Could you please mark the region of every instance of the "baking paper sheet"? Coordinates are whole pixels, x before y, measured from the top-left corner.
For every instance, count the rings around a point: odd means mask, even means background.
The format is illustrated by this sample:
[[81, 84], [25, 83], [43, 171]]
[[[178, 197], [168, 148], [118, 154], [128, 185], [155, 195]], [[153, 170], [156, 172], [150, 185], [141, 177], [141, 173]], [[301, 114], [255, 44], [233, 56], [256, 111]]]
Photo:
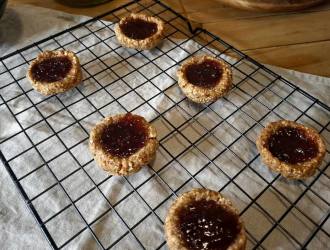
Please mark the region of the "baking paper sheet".
[[[136, 238], [148, 249], [154, 249], [164, 241], [162, 222], [174, 195], [151, 214], [149, 209], [156, 207], [175, 190], [185, 183], [190, 177], [209, 163], [196, 177], [197, 181], [191, 180], [180, 189], [178, 194], [200, 185], [217, 190], [225, 186], [222, 193], [230, 199], [241, 212], [252, 202], [242, 189], [253, 199], [268, 185], [253, 170], [257, 171], [269, 183], [277, 176], [262, 165], [258, 158], [228, 185], [229, 179], [237, 174], [257, 154], [254, 141], [263, 124], [278, 118], [273, 112], [232, 145], [230, 144], [256, 122], [258, 118], [268, 110], [255, 100], [232, 116], [233, 112], [250, 97], [234, 90], [228, 95], [228, 99], [216, 102], [186, 125], [179, 127], [180, 133], [173, 132], [174, 128], [166, 120], [177, 128], [187, 119], [203, 108], [185, 100], [180, 102], [184, 97], [175, 83], [176, 62], [186, 58], [200, 47], [196, 42], [173, 39], [165, 40], [159, 47], [164, 51], [170, 50], [178, 42], [183, 49], [172, 51], [156, 60], [154, 66], [148, 59], [161, 55], [157, 49], [128, 58], [129, 64], [124, 61], [92, 78], [87, 77], [105, 68], [104, 64], [96, 60], [84, 66], [84, 81], [78, 88], [43, 101], [44, 97], [34, 91], [28, 91], [32, 88], [25, 78], [19, 82], [22, 89], [13, 84], [0, 90], [4, 100], [12, 99], [6, 107], [0, 99], [0, 142], [5, 141], [0, 147], [7, 160], [26, 150], [24, 154], [9, 162], [18, 179], [38, 166], [43, 166], [20, 182], [31, 199], [43, 190], [52, 186], [50, 191], [34, 200], [34, 204], [43, 221], [71, 203], [66, 195], [34, 149], [11, 114], [21, 113], [16, 117], [24, 128], [37, 123], [26, 131], [58, 179], [79, 168], [79, 164], [84, 165], [84, 170], [79, 170], [61, 183], [73, 201], [93, 188], [93, 190], [74, 204], [88, 223], [103, 215], [91, 227], [106, 248], [122, 236], [126, 236], [115, 245], [114, 249], [136, 249], [140, 247]], [[107, 176], [91, 159], [87, 143], [89, 129], [104, 116], [120, 113], [127, 110], [145, 116], [148, 120], [152, 120], [162, 144], [152, 165], [153, 170], [147, 168], [129, 177], [111, 177], [96, 188], [93, 183], [101, 183]], [[86, 19], [81, 17], [29, 6], [19, 6], [8, 9], [0, 24], [1, 39], [0, 56]], [[0, 240], [2, 249], [50, 249], [49, 245], [25, 205], [4, 167], [0, 166]], [[273, 221], [265, 214], [265, 210], [277, 220], [291, 205], [270, 186], [257, 201], [264, 211], [256, 205], [249, 207], [242, 217], [250, 234], [248, 249], [271, 228]], [[281, 223], [284, 230], [277, 227], [263, 243], [264, 247], [270, 249], [294, 249], [299, 247], [283, 232], [288, 231], [303, 243], [316, 226], [294, 207]], [[328, 177], [322, 175], [296, 206], [313, 219], [315, 223], [320, 223], [329, 213], [330, 190]], [[85, 226], [72, 205], [49, 223], [46, 226], [59, 246]], [[273, 67], [272, 68], [329, 105], [330, 79]], [[313, 102], [296, 92], [275, 110], [286, 119], [295, 119], [302, 114], [289, 104], [297, 105], [301, 111], [307, 109]], [[293, 89], [277, 80], [271, 88], [278, 96], [267, 90], [257, 98], [270, 109]], [[306, 189], [301, 183], [278, 178], [272, 185], [292, 202]], [[307, 113], [309, 117], [302, 115], [299, 121], [318, 129], [329, 121], [329, 113], [316, 104]], [[88, 228], [65, 248], [70, 249], [97, 249], [97, 244]], [[330, 240], [321, 230], [309, 246], [312, 250], [324, 248]], [[84, 45], [88, 46], [113, 34], [108, 30], [80, 40]], [[109, 68], [122, 60], [118, 54], [112, 52], [101, 58]], [[258, 91], [258, 85], [245, 79], [240, 88], [252, 94]], [[137, 194], [133, 189], [169, 162], [168, 166], [158, 174], [161, 178], [155, 177], [140, 187]], [[219, 126], [175, 160], [173, 159], [219, 122]], [[86, 51], [78, 55], [82, 64], [92, 60], [93, 54]], [[268, 73], [261, 72], [253, 77], [263, 82], [274, 80]], [[25, 76], [27, 63], [12, 72], [16, 78]], [[91, 48], [99, 56], [110, 49], [102, 44]], [[0, 75], [0, 87], [14, 80], [6, 73]], [[137, 51], [121, 48], [115, 51], [125, 58]], [[21, 58], [13, 57], [4, 61], [8, 67], [19, 64]], [[34, 48], [23, 53], [26, 58], [33, 58], [40, 52]], [[330, 136], [329, 125], [322, 133], [329, 149]], [[82, 49], [82, 43], [73, 43], [65, 48], [75, 51]], [[59, 43], [63, 44], [73, 39], [69, 34], [58, 38]], [[245, 76], [234, 70], [234, 82], [239, 83]], [[112, 48], [118, 48], [116, 38], [107, 40], [107, 44]], [[111, 23], [97, 22], [90, 27], [97, 29]], [[113, 211], [104, 214], [110, 207], [105, 198], [115, 207], [117, 213]], [[228, 149], [212, 162], [208, 162], [229, 145]], [[74, 36], [84, 35], [85, 29], [74, 31]], [[238, 67], [246, 72], [249, 66], [242, 62]], [[329, 220], [322, 226], [326, 232], [330, 232]], [[41, 49], [52, 49], [53, 43], [48, 43]], [[17, 97], [23, 90], [28, 92], [29, 99], [24, 95]], [[330, 160], [328, 152], [321, 168]], [[40, 121], [42, 116], [47, 118], [49, 125]], [[136, 72], [131, 66], [138, 67], [147, 64]], [[130, 85], [125, 85], [118, 77], [122, 77]], [[163, 95], [159, 91], [172, 86]], [[235, 59], [224, 57], [227, 61], [235, 63]], [[38, 112], [35, 107], [31, 107], [31, 101], [37, 104]], [[212, 49], [203, 53], [218, 53]], [[154, 78], [162, 69], [166, 72]], [[107, 89], [102, 91], [97, 81]], [[150, 213], [139, 225], [134, 225]], [[128, 227], [133, 227], [132, 234], [128, 232]], [[99, 112], [94, 112], [96, 108], [102, 107]], [[4, 141], [10, 136], [15, 134], [12, 139]], [[159, 112], [165, 112], [162, 116], [158, 118]], [[88, 101], [84, 99], [82, 95], [88, 96]], [[319, 124], [308, 118], [313, 117]], [[62, 131], [55, 137], [54, 132]], [[0, 72], [5, 71], [1, 64]], [[323, 199], [318, 198], [315, 193], [319, 194]], [[129, 90], [137, 87], [136, 92]], [[81, 119], [78, 125], [75, 119]], [[118, 102], [112, 100], [119, 97]], [[80, 99], [76, 104], [70, 104]]]

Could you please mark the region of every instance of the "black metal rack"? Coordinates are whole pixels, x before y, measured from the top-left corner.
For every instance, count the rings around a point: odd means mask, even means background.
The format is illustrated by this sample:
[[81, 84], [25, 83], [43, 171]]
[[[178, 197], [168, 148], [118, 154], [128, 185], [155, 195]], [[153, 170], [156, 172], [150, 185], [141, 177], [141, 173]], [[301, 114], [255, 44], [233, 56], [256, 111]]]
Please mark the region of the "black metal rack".
[[[0, 110], [9, 116], [13, 125], [11, 134], [0, 140], [0, 158], [53, 249], [66, 248], [87, 239], [89, 248], [97, 247], [103, 249], [160, 249], [167, 246], [161, 229], [168, 206], [177, 195], [192, 187], [203, 187], [216, 189], [229, 196], [238, 207], [246, 225], [249, 248], [274, 248], [273, 242], [288, 247], [305, 249], [328, 244], [330, 238], [329, 227], [329, 152], [315, 176], [306, 181], [288, 181], [273, 173], [263, 166], [254, 144], [257, 133], [266, 123], [275, 119], [290, 119], [311, 125], [319, 131], [328, 143], [330, 136], [330, 108], [323, 103], [206, 30], [198, 28], [194, 30], [186, 19], [159, 1], [133, 1], [125, 5], [39, 41], [1, 58], [0, 77], [9, 79], [0, 83]], [[91, 125], [110, 113], [115, 111], [142, 113], [159, 129], [160, 148], [155, 162], [134, 176], [126, 177], [107, 176], [95, 165], [88, 153], [87, 141]], [[234, 87], [228, 96], [214, 103], [206, 105], [194, 105], [179, 93], [173, 72], [179, 64], [190, 56], [199, 53], [208, 53], [228, 61], [234, 71]], [[62, 48], [74, 50], [81, 59], [86, 52], [91, 60], [82, 62], [84, 81], [89, 83], [66, 94], [42, 97], [34, 92], [22, 72], [41, 50]], [[114, 47], [110, 41], [115, 38], [112, 25], [122, 16], [132, 11], [149, 13], [163, 19], [168, 27], [165, 39], [169, 47], [160, 46], [151, 52], [130, 50], [124, 55], [121, 46]], [[111, 65], [103, 59], [111, 52], [118, 60]], [[129, 77], [143, 77], [139, 84], [132, 86]], [[79, 135], [73, 143], [66, 140], [73, 131]], [[95, 46], [105, 46], [105, 54], [96, 54]], [[173, 55], [179, 51], [186, 55], [175, 61]], [[193, 51], [185, 45], [190, 41], [197, 45]], [[151, 76], [145, 73], [147, 64], [155, 73]], [[117, 67], [126, 67], [126, 74], [118, 74]], [[159, 60], [171, 62], [166, 67], [159, 64]], [[76, 180], [84, 183], [74, 190]], [[310, 199], [308, 208], [303, 204], [306, 199]], [[113, 90], [118, 84], [122, 89], [118, 92]], [[107, 189], [108, 184], [115, 193], [116, 197]], [[59, 118], [64, 119], [65, 123], [57, 124]], [[168, 81], [159, 83], [159, 77]], [[85, 42], [93, 36], [92, 43]], [[16, 163], [26, 162], [25, 166]], [[57, 204], [48, 204], [55, 200]], [[94, 208], [101, 203], [101, 208]]]

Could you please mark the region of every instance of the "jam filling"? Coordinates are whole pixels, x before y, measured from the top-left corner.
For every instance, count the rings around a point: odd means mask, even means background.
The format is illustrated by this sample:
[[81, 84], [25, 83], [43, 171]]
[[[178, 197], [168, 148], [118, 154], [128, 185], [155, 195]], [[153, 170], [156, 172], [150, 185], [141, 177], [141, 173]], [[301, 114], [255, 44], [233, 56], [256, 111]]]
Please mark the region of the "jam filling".
[[116, 123], [110, 124], [103, 130], [101, 137], [101, 144], [106, 151], [112, 155], [119, 157], [125, 157], [129, 156], [133, 154], [144, 146], [146, 142], [147, 136], [147, 129], [144, 122], [142, 118], [128, 113]]
[[268, 140], [268, 146], [269, 150], [272, 154], [274, 156], [280, 160], [290, 164], [294, 164], [307, 161], [315, 157], [318, 152], [318, 148], [315, 142], [310, 139], [303, 131], [295, 128], [289, 127], [284, 127], [277, 130]]
[[218, 83], [222, 76], [222, 69], [218, 62], [211, 60], [206, 60], [201, 63], [197, 64], [192, 64], [187, 67], [185, 73], [188, 81], [194, 85], [201, 87], [205, 87], [206, 88], [215, 86]]
[[233, 242], [241, 230], [238, 220], [238, 216], [223, 208], [213, 200], [200, 200], [193, 202], [179, 211], [179, 216], [180, 230], [186, 245], [187, 249], [219, 249], [217, 250], [227, 249]]
[[57, 57], [53, 57], [45, 59], [38, 63], [34, 64], [31, 70], [32, 70], [32, 74], [34, 79], [38, 81], [47, 82], [49, 82], [47, 83], [59, 81], [64, 79], [72, 68], [72, 64], [70, 59], [68, 57], [64, 56], [61, 56]]
[[123, 33], [128, 37], [132, 39], [141, 40], [145, 39], [153, 35], [157, 32], [158, 28], [156, 23], [150, 22], [137, 18], [127, 18], [126, 21], [119, 25]]

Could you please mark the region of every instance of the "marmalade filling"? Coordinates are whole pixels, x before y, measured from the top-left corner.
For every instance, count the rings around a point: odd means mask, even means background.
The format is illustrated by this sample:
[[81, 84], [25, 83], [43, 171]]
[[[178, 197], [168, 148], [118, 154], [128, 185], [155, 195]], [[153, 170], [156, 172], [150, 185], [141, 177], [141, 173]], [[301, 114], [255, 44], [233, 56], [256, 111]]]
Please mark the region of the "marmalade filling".
[[129, 113], [122, 117], [118, 122], [110, 124], [103, 130], [101, 137], [101, 144], [104, 149], [109, 153], [115, 156], [122, 157], [127, 157], [135, 153], [145, 145], [148, 134], [147, 133], [147, 129], [143, 120], [141, 117], [133, 115]]
[[50, 82], [54, 82], [62, 80], [67, 76], [72, 67], [72, 63], [70, 59], [68, 57], [64, 56], [61, 56], [57, 57], [53, 57], [45, 59], [33, 65], [31, 70], [32, 72], [33, 78], [38, 81], [50, 83]]
[[199, 200], [191, 203], [179, 211], [179, 218], [180, 230], [186, 245], [187, 249], [215, 249], [219, 250], [226, 249], [232, 244], [239, 233], [241, 229], [238, 219], [238, 216], [222, 207], [219, 204], [212, 200]]
[[141, 40], [146, 39], [146, 38], [150, 37], [156, 33], [158, 29], [157, 24], [153, 22], [149, 22], [142, 19], [136, 18], [127, 18], [124, 22], [120, 24], [120, 28], [123, 33], [128, 37], [132, 39]]
[[273, 134], [269, 137], [268, 142], [268, 148], [272, 155], [277, 158], [281, 161], [283, 161], [287, 163], [294, 164], [307, 161], [315, 157], [318, 152], [318, 148], [315, 142], [308, 137], [302, 130], [290, 127], [284, 127], [279, 129]]

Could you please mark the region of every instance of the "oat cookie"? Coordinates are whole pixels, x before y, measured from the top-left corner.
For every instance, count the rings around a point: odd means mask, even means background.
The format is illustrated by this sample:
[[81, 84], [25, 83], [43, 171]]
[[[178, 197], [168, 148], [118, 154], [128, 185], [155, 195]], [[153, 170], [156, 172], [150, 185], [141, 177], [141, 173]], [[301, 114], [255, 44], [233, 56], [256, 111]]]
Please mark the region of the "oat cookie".
[[50, 95], [64, 92], [75, 87], [80, 83], [82, 79], [82, 75], [79, 60], [73, 52], [69, 51], [61, 50], [55, 51], [45, 51], [39, 54], [37, 58], [33, 61], [29, 67], [27, 74], [27, 78], [31, 83], [33, 88], [37, 91], [44, 95]]
[[184, 63], [177, 72], [178, 79], [178, 83], [181, 89], [188, 98], [193, 101], [197, 103], [207, 103], [218, 99], [223, 96], [231, 89], [232, 85], [232, 72], [229, 66], [223, 61], [214, 57], [205, 55], [203, 56], [196, 56], [191, 58]]
[[246, 237], [243, 223], [239, 217], [237, 210], [233, 206], [231, 202], [216, 191], [205, 189], [193, 189], [177, 198], [170, 208], [165, 221], [165, 232], [168, 246], [170, 250], [207, 249], [223, 249], [236, 250], [245, 249], [246, 243]]
[[128, 175], [138, 171], [145, 165], [152, 161], [156, 153], [158, 145], [156, 129], [142, 117], [128, 113], [108, 117], [104, 119], [95, 126], [90, 133], [89, 148], [96, 162], [106, 171], [114, 175]]
[[165, 33], [165, 25], [163, 21], [156, 17], [149, 16], [141, 13], [138, 14], [133, 13], [123, 18], [116, 24], [115, 29], [115, 33], [118, 40], [122, 46], [135, 49], [142, 50], [149, 50], [153, 48], [158, 45], [163, 38]]
[[266, 126], [262, 131], [256, 142], [257, 147], [263, 161], [270, 169], [283, 175], [284, 177], [294, 179], [304, 179], [313, 175], [321, 163], [324, 157], [326, 149], [324, 142], [320, 135], [313, 129], [295, 122], [286, 120], [281, 120], [279, 121], [273, 122]]

